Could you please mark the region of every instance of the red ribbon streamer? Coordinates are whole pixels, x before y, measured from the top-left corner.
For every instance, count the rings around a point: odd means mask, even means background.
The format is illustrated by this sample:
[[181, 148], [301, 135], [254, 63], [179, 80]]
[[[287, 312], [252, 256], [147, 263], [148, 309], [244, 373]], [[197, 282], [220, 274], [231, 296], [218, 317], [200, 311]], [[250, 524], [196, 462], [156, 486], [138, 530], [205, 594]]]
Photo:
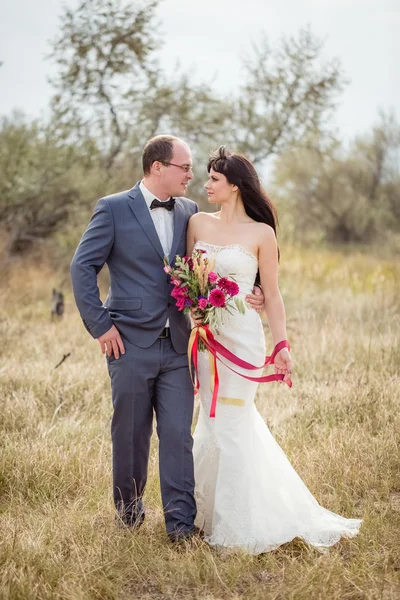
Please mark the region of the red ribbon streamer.
[[[200, 338], [211, 355], [212, 355], [214, 376], [213, 385], [213, 392], [210, 413], [210, 417], [214, 418], [215, 416], [219, 387], [219, 380], [217, 364], [217, 359], [234, 373], [248, 380], [260, 383], [276, 381], [283, 381], [285, 376], [282, 374], [274, 374], [258, 377], [253, 377], [240, 373], [225, 363], [221, 358], [221, 356], [235, 365], [247, 370], [259, 370], [268, 365], [272, 365], [276, 356], [281, 349], [287, 347], [290, 351], [290, 345], [287, 340], [283, 340], [278, 343], [270, 356], [266, 356], [264, 364], [260, 366], [256, 366], [241, 359], [235, 355], [219, 342], [215, 338], [210, 330], [208, 325], [201, 325], [193, 329], [189, 345], [188, 351], [189, 363], [189, 367], [191, 370], [191, 360], [193, 360], [194, 370], [194, 377], [192, 377], [195, 394], [197, 394], [200, 388], [200, 384], [198, 372], [198, 343]], [[286, 378], [285, 383], [292, 388], [292, 381]]]

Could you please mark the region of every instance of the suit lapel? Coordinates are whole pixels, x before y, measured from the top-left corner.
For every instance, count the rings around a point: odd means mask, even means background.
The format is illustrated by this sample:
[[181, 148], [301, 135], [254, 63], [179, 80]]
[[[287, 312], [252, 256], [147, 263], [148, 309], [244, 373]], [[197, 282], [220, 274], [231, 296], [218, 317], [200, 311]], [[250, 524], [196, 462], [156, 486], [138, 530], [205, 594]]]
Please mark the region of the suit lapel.
[[174, 228], [173, 239], [169, 258], [170, 262], [172, 261], [175, 256], [184, 225], [185, 221], [185, 215], [182, 201], [178, 197], [176, 200], [174, 210]]
[[141, 192], [138, 183], [134, 188], [129, 191], [129, 205], [134, 215], [146, 234], [155, 249], [162, 259], [164, 258], [164, 252], [152, 219], [148, 208], [144, 198]]

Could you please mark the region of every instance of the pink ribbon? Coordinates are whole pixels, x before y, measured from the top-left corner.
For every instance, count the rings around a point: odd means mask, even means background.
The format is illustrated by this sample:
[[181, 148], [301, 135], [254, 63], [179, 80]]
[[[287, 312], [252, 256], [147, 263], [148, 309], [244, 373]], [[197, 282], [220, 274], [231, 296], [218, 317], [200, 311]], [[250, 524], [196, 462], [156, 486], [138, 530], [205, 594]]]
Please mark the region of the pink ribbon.
[[[194, 386], [195, 394], [197, 394], [200, 388], [200, 383], [198, 373], [198, 343], [200, 338], [212, 357], [213, 392], [210, 413], [210, 417], [215, 417], [216, 405], [218, 396], [219, 384], [219, 380], [217, 364], [217, 359], [234, 373], [250, 381], [261, 383], [284, 380], [284, 374], [274, 374], [258, 377], [254, 377], [243, 374], [234, 369], [225, 363], [221, 358], [222, 357], [239, 367], [246, 370], [259, 370], [264, 368], [265, 366], [274, 364], [274, 359], [281, 349], [286, 348], [291, 349], [288, 340], [283, 340], [276, 344], [271, 355], [266, 357], [264, 364], [260, 366], [256, 366], [241, 359], [235, 355], [219, 342], [215, 338], [210, 330], [208, 325], [202, 325], [193, 329], [189, 343], [188, 351], [189, 365], [191, 371], [191, 362], [193, 359], [194, 371], [194, 377], [192, 376]], [[283, 381], [291, 388], [292, 382], [290, 378]]]

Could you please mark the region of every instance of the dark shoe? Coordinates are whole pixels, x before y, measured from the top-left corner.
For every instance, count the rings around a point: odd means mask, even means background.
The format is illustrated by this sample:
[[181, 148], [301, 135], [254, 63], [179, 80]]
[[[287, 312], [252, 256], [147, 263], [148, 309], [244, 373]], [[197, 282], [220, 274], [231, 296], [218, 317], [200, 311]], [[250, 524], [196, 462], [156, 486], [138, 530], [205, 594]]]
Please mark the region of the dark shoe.
[[196, 533], [195, 527], [191, 530], [178, 530], [168, 533], [168, 539], [173, 543], [175, 543], [187, 540], [193, 537]]
[[194, 538], [198, 538], [203, 539], [205, 533], [198, 528], [199, 527], [195, 527], [191, 530], [187, 531], [179, 531], [179, 530], [169, 533], [168, 534], [168, 538], [170, 542], [175, 543], [185, 542]]

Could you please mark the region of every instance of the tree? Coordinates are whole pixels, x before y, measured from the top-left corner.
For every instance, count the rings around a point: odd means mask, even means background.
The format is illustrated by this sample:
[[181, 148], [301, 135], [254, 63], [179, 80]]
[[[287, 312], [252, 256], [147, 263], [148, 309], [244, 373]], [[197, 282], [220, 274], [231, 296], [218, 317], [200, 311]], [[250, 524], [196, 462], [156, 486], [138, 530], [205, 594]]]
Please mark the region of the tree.
[[59, 121], [67, 124], [74, 123], [75, 132], [96, 137], [104, 153], [104, 165], [109, 170], [118, 156], [124, 149], [132, 123], [131, 105], [137, 95], [147, 88], [148, 78], [152, 72], [151, 58], [158, 44], [155, 32], [155, 10], [159, 1], [137, 1], [127, 3], [122, 0], [82, 0], [77, 10], [65, 9], [62, 20], [60, 33], [53, 43], [52, 57], [60, 70], [53, 82], [56, 92], [52, 102]]
[[79, 163], [83, 169], [88, 168], [86, 152], [66, 144], [58, 138], [50, 124], [44, 125], [37, 122], [27, 123], [20, 114], [16, 114], [11, 118], [3, 118], [0, 124], [0, 221], [8, 233], [9, 237], [8, 253], [12, 254], [19, 253], [29, 249], [35, 240], [46, 238], [67, 222], [69, 211], [79, 198], [79, 190], [76, 185], [76, 173], [71, 172], [74, 166]]
[[253, 46], [253, 55], [244, 63], [245, 69], [244, 83], [234, 107], [233, 145], [256, 163], [261, 163], [273, 154], [278, 155], [292, 146], [301, 144], [311, 136], [317, 137], [324, 131], [335, 106], [335, 102], [345, 83], [340, 64], [337, 60], [322, 61], [323, 43], [307, 29], [302, 29], [297, 37], [283, 38], [277, 48], [272, 48], [266, 38]]
[[137, 141], [142, 145], [144, 140], [161, 131], [171, 131], [202, 148], [199, 154], [204, 159], [205, 147], [208, 152], [222, 142], [246, 154], [256, 163], [260, 163], [273, 154], [279, 154], [291, 144], [321, 130], [334, 106], [334, 101], [345, 83], [337, 60], [321, 63], [322, 43], [307, 30], [302, 30], [297, 37], [284, 38], [274, 50], [265, 39], [254, 47], [253, 55], [245, 63], [244, 83], [237, 97], [218, 97], [210, 86], [192, 84], [187, 74], [178, 72], [175, 78], [167, 81], [157, 61], [159, 45], [155, 13], [159, 1], [126, 3], [121, 0], [83, 0], [75, 11], [66, 10], [62, 20], [61, 33], [54, 43], [52, 55], [59, 67], [59, 77], [53, 82], [57, 92], [53, 103], [60, 116], [76, 123], [75, 130], [95, 137], [105, 154], [105, 166], [109, 169], [128, 152], [135, 154]]
[[[307, 31], [302, 31], [297, 38], [285, 39], [273, 50], [266, 41], [255, 48], [253, 56], [247, 61], [244, 83], [237, 97], [219, 97], [210, 85], [194, 85], [189, 75], [178, 69], [173, 77], [167, 79], [158, 62], [159, 37], [156, 10], [160, 0], [81, 0], [77, 8], [64, 10], [59, 33], [53, 43], [51, 57], [58, 67], [58, 74], [53, 80], [52, 118], [49, 123], [27, 123], [20, 120], [4, 121], [0, 134], [4, 147], [2, 157], [5, 172], [0, 177], [0, 218], [11, 233], [13, 252], [29, 246], [35, 238], [47, 236], [61, 227], [73, 245], [76, 219], [84, 219], [98, 196], [131, 186], [141, 175], [141, 155], [144, 142], [158, 133], [172, 132], [189, 142], [193, 152], [195, 171], [199, 175], [190, 189], [190, 195], [201, 202], [204, 195], [200, 190], [206, 177], [205, 167], [209, 152], [222, 144], [246, 153], [259, 167], [268, 156], [284, 152], [290, 145], [303, 143], [322, 131], [343, 83], [339, 65], [334, 61], [321, 65], [321, 43]], [[387, 188], [388, 197], [394, 194]]]
[[356, 138], [346, 152], [338, 141], [327, 142], [325, 147], [316, 142], [307, 148], [295, 148], [289, 151], [279, 159], [275, 172], [275, 185], [277, 192], [285, 204], [286, 211], [292, 212], [296, 224], [295, 237], [301, 239], [310, 234], [322, 236], [329, 241], [344, 243], [364, 243], [369, 242], [390, 230], [399, 232], [400, 228], [400, 167], [399, 162], [400, 140], [400, 127], [393, 115], [386, 115], [382, 113], [379, 122], [373, 129], [371, 134]]

